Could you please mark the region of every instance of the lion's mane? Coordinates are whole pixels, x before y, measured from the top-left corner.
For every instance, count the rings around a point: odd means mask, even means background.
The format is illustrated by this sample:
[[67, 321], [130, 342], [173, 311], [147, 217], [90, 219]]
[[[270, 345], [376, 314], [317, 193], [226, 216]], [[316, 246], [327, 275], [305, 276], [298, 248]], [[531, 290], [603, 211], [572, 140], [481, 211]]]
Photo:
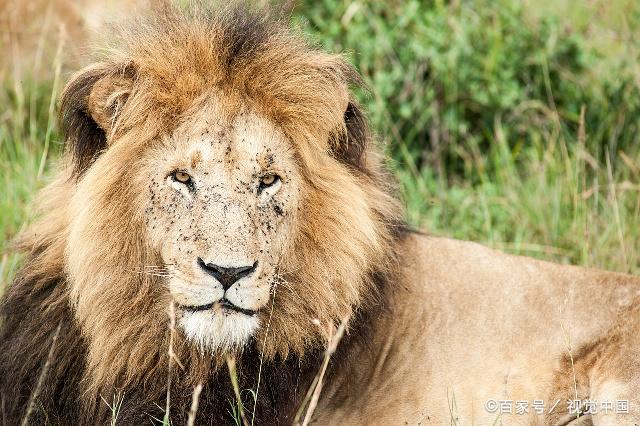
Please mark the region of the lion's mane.
[[[26, 255], [22, 266], [1, 304], [0, 357], [0, 418], [11, 425], [32, 409], [31, 420], [68, 424], [106, 424], [112, 414], [107, 404], [123, 398], [118, 419], [126, 424], [161, 417], [170, 378], [172, 421], [184, 423], [194, 385], [203, 382], [198, 424], [227, 422], [233, 392], [221, 354], [204, 354], [177, 336], [174, 345], [180, 364], [168, 378], [170, 328], [167, 313], [168, 295], [157, 276], [139, 273], [141, 266], [157, 264], [157, 255], [148, 250], [143, 229], [144, 217], [131, 206], [145, 188], [127, 186], [135, 180], [131, 166], [149, 141], [165, 133], [188, 112], [205, 88], [218, 87], [231, 101], [244, 102], [276, 123], [294, 144], [305, 182], [305, 211], [296, 227], [296, 248], [283, 260], [285, 286], [280, 286], [274, 296], [268, 337], [264, 329], [243, 351], [236, 354], [241, 389], [255, 388], [259, 368], [263, 370], [256, 416], [264, 422], [288, 423], [317, 371], [326, 342], [325, 327], [351, 315], [348, 335], [343, 341], [327, 376], [335, 377], [351, 346], [365, 344], [368, 318], [384, 307], [385, 293], [395, 273], [395, 249], [404, 231], [392, 179], [384, 167], [379, 147], [374, 144], [362, 112], [350, 95], [350, 86], [361, 84], [357, 74], [340, 56], [327, 54], [310, 46], [275, 13], [238, 5], [212, 11], [201, 8], [187, 13], [171, 10], [128, 26], [95, 64], [77, 73], [63, 92], [60, 113], [66, 148], [56, 179], [40, 193], [39, 220], [24, 231], [16, 245]], [[106, 165], [97, 161], [113, 139], [118, 139], [118, 160]], [[81, 235], [70, 232], [71, 224], [81, 213], [91, 221]], [[69, 263], [82, 265], [83, 272], [79, 282], [69, 282]], [[68, 202], [80, 186], [87, 191], [84, 206]], [[302, 303], [295, 293], [302, 292], [315, 303]]]

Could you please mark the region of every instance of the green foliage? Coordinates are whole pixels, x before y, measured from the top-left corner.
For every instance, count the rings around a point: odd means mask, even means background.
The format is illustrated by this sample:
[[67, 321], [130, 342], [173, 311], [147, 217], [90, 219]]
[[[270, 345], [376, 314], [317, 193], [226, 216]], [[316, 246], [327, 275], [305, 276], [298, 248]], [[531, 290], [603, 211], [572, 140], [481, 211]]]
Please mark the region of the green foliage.
[[[345, 52], [361, 73], [370, 91], [358, 95], [368, 111], [373, 128], [388, 145], [403, 190], [410, 222], [433, 233], [484, 242], [500, 249], [554, 260], [626, 271], [638, 271], [639, 230], [640, 92], [639, 50], [640, 5], [622, 0], [606, 3], [606, 12], [595, 12], [597, 5], [579, 6], [572, 2], [524, 2], [509, 0], [454, 1], [394, 0], [388, 2], [326, 0], [302, 2], [293, 18], [313, 39], [332, 52]], [[584, 121], [579, 120], [584, 107]]]
[[3, 107], [0, 117], [0, 294], [2, 294], [2, 283], [8, 281], [17, 267], [18, 257], [9, 250], [10, 240], [18, 233], [26, 219], [30, 216], [29, 204], [35, 192], [44, 185], [46, 171], [50, 164], [51, 156], [55, 157], [60, 148], [55, 133], [56, 122], [54, 110], [57, 92], [56, 87], [56, 74], [51, 81], [36, 82], [28, 78], [11, 81], [5, 81], [0, 84], [0, 103]]
[[[398, 159], [402, 147], [416, 160], [418, 168], [431, 167], [441, 174], [477, 179], [469, 170], [468, 157], [476, 151], [483, 152], [489, 149], [498, 127], [508, 132], [507, 146], [516, 156], [521, 149], [549, 139], [551, 132], [558, 131], [571, 138], [576, 139], [581, 106], [585, 105], [589, 149], [598, 159], [604, 159], [607, 146], [611, 154], [639, 143], [640, 93], [634, 68], [638, 55], [597, 76], [591, 70], [607, 58], [590, 45], [584, 31], [577, 31], [553, 15], [531, 20], [522, 2], [510, 0], [457, 1], [453, 2], [415, 0], [403, 1], [355, 1], [323, 0], [303, 2], [297, 12], [302, 26], [327, 49], [335, 52], [348, 51], [350, 59], [360, 71], [371, 91], [371, 97], [362, 96], [375, 129], [391, 142], [391, 150]], [[639, 28], [640, 21], [629, 21]]]

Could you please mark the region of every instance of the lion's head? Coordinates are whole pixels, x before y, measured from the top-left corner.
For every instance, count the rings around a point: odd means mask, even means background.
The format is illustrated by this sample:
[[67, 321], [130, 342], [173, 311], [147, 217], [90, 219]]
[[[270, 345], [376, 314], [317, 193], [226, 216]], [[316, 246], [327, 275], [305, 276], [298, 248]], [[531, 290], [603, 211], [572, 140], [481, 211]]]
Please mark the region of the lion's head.
[[360, 83], [357, 74], [340, 56], [323, 53], [309, 46], [280, 20], [262, 12], [228, 8], [219, 12], [168, 13], [162, 17], [134, 23], [99, 61], [73, 76], [63, 93], [61, 117], [66, 138], [67, 162], [59, 181], [48, 190], [55, 206], [42, 223], [59, 223], [68, 293], [77, 320], [89, 346], [88, 374], [96, 384], [144, 375], [156, 367], [169, 339], [168, 314], [173, 301], [182, 360], [211, 359], [254, 345], [267, 359], [292, 353], [303, 355], [307, 349], [323, 344], [323, 330], [375, 299], [375, 277], [386, 270], [399, 212], [377, 147], [371, 143], [364, 116], [350, 94], [350, 86]]

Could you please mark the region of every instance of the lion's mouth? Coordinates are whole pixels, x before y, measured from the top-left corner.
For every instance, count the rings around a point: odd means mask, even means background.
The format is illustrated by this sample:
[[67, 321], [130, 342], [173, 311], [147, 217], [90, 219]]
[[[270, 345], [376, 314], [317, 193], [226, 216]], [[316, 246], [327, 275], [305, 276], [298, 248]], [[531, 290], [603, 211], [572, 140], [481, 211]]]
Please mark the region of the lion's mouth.
[[212, 309], [216, 309], [227, 310], [238, 312], [250, 316], [256, 315], [256, 311], [243, 308], [239, 307], [226, 299], [222, 299], [215, 302], [207, 304], [202, 305], [190, 306], [180, 305], [180, 308], [188, 312], [197, 312], [204, 311]]

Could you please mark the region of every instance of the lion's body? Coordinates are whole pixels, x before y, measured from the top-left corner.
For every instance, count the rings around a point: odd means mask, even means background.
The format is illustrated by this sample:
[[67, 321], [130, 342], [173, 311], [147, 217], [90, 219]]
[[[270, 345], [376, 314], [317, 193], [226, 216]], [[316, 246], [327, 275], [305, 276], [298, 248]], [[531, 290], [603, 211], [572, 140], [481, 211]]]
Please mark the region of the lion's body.
[[[503, 424], [558, 424], [567, 419], [567, 400], [613, 402], [614, 408], [607, 417], [601, 412], [593, 417], [594, 424], [637, 424], [640, 392], [638, 362], [640, 358], [640, 320], [637, 303], [640, 293], [640, 279], [631, 276], [551, 263], [500, 253], [474, 243], [417, 235], [410, 239], [403, 253], [405, 277], [388, 304], [387, 312], [372, 326], [375, 335], [367, 349], [361, 352], [351, 371], [344, 371], [344, 380], [325, 394], [328, 406], [322, 418], [330, 424], [468, 424], [490, 425], [500, 418]], [[511, 416], [486, 410], [485, 402], [511, 400]], [[616, 400], [630, 402], [630, 414], [614, 415]], [[529, 414], [516, 414], [516, 400], [527, 401]], [[544, 415], [535, 416], [533, 400], [544, 400]], [[333, 407], [332, 398], [345, 402]], [[547, 414], [559, 399], [551, 415]]]
[[[630, 400], [631, 413], [623, 421], [638, 421], [637, 311], [639, 279], [501, 254], [478, 245], [426, 236], [407, 229], [379, 148], [371, 139], [363, 115], [349, 93], [349, 85], [359, 82], [356, 73], [339, 57], [314, 50], [267, 14], [234, 7], [191, 15], [166, 10], [166, 15], [139, 23], [123, 36], [123, 47], [74, 76], [63, 93], [61, 119], [68, 147], [55, 179], [40, 195], [40, 219], [23, 233], [17, 247], [26, 254], [25, 263], [4, 296], [0, 311], [0, 421], [14, 425], [26, 417], [31, 423], [106, 424], [116, 415], [119, 424], [138, 424], [163, 417], [168, 398], [172, 423], [185, 424], [195, 386], [202, 385], [196, 424], [233, 424], [234, 391], [225, 360], [235, 359], [240, 389], [257, 389], [256, 424], [291, 424], [320, 369], [333, 328], [344, 321], [349, 326], [327, 369], [315, 418], [319, 424], [444, 424], [491, 423], [498, 415], [485, 412], [486, 400], [563, 400], [551, 415], [502, 417], [505, 423], [560, 423], [568, 399]], [[251, 394], [243, 390], [244, 405], [253, 412]], [[597, 415], [596, 424], [623, 420]]]

